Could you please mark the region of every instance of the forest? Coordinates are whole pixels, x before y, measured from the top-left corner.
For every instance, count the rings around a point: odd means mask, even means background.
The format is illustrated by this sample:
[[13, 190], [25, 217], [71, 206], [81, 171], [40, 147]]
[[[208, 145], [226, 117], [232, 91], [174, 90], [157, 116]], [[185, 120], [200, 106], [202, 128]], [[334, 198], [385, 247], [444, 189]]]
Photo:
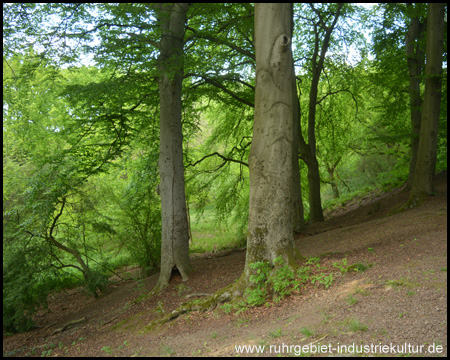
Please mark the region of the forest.
[[[82, 287], [85, 296], [95, 302], [108, 293], [113, 278], [125, 281], [124, 269], [135, 268], [134, 281], [154, 276], [156, 280], [144, 291], [146, 297], [165, 296], [174, 278], [191, 287], [196, 269], [195, 255], [240, 251], [245, 253], [245, 262], [235, 278], [200, 304], [223, 303], [227, 311], [239, 309], [235, 301], [246, 301], [246, 307], [260, 307], [271, 294], [279, 300], [297, 289], [292, 285], [293, 273], [302, 275], [302, 264], [314, 264], [295, 244], [299, 236], [305, 236], [353, 199], [401, 188], [405, 197], [398, 209], [389, 209], [393, 215], [424, 206], [435, 193], [434, 176], [447, 168], [447, 4], [379, 4], [367, 6], [343, 3], [260, 4], [235, 3], [211, 4], [81, 3], [3, 3], [3, 335], [26, 332], [36, 328], [36, 315], [48, 308], [49, 295]], [[199, 300], [186, 306], [180, 313], [199, 309]], [[327, 278], [318, 276], [316, 281], [328, 289]]]

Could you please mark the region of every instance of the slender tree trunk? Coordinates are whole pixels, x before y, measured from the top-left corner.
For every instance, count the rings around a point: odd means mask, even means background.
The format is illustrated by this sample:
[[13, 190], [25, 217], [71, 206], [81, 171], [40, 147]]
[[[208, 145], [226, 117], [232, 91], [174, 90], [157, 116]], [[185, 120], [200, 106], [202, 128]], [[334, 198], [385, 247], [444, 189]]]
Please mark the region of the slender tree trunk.
[[[301, 185], [301, 176], [299, 162], [299, 145], [300, 137], [301, 115], [299, 99], [297, 92], [297, 88], [294, 64], [293, 59], [291, 60], [292, 68], [292, 99], [293, 129], [293, 136], [292, 149], [293, 155], [292, 159], [293, 163], [293, 174], [292, 178], [293, 182], [292, 198], [293, 206], [293, 230], [296, 232], [300, 232], [305, 228], [304, 213]], [[293, 29], [293, 22], [291, 28]]]
[[[318, 84], [321, 72], [323, 68], [323, 61], [319, 61], [317, 66], [313, 60], [313, 76], [310, 93], [308, 119], [308, 140], [309, 150], [306, 164], [308, 168], [309, 206], [310, 204], [310, 219], [311, 223], [324, 221], [323, 211], [321, 206], [320, 179], [319, 167], [316, 154], [315, 122], [317, 97], [318, 93]], [[325, 47], [328, 48], [328, 42]]]
[[[422, 100], [420, 92], [420, 79], [422, 72], [424, 58], [422, 48], [420, 45], [419, 40], [423, 37], [426, 24], [420, 22], [419, 18], [413, 17], [405, 40], [407, 61], [409, 76], [409, 92], [410, 100], [411, 122], [411, 153], [408, 179], [406, 185], [406, 190], [410, 190], [412, 185], [417, 158], [419, 143], [421, 116]], [[411, 4], [406, 4], [410, 9], [413, 5]]]
[[[317, 12], [320, 19], [321, 26], [325, 32], [324, 38], [319, 52], [319, 35], [318, 24], [315, 25], [315, 46], [312, 58], [312, 71], [313, 75], [310, 92], [308, 120], [308, 145], [306, 143], [301, 132], [300, 136], [300, 148], [301, 156], [308, 168], [309, 205], [310, 207], [310, 219], [311, 223], [324, 221], [323, 211], [321, 206], [320, 179], [319, 167], [316, 155], [315, 120], [318, 91], [318, 86], [321, 73], [323, 69], [325, 57], [329, 44], [332, 32], [338, 20], [343, 3], [339, 3], [332, 23], [329, 27], [325, 26], [325, 20], [323, 15]], [[312, 3], [310, 6], [313, 7]]]
[[250, 184], [249, 218], [246, 263], [244, 277], [248, 280], [250, 273], [249, 264], [258, 261], [268, 261], [272, 263], [275, 258], [282, 256], [290, 265], [294, 265], [298, 255], [293, 243], [292, 191], [293, 187], [293, 115], [291, 34], [292, 4], [255, 4], [255, 31], [256, 71], [255, 116], [251, 149], [249, 158]]
[[309, 98], [308, 125], [308, 151], [303, 154], [303, 157], [308, 168], [308, 186], [309, 190], [308, 194], [309, 200], [309, 214], [311, 223], [319, 222], [324, 220], [322, 208], [322, 201], [320, 195], [320, 182], [319, 163], [317, 162], [316, 149], [316, 106], [319, 80], [323, 65], [323, 61], [319, 61], [318, 66], [314, 60], [313, 63], [313, 76]]
[[427, 59], [425, 73], [426, 74], [425, 87], [424, 103], [422, 115], [418, 153], [410, 197], [406, 205], [412, 207], [417, 206], [424, 202], [426, 197], [433, 193], [433, 180], [436, 163], [437, 142], [441, 97], [443, 49], [444, 20], [445, 4], [430, 3], [428, 7], [426, 57]]
[[161, 26], [161, 36], [159, 66], [160, 114], [160, 145], [159, 168], [161, 181], [160, 186], [162, 221], [161, 270], [159, 279], [155, 290], [160, 290], [168, 285], [173, 269], [177, 268], [185, 282], [191, 269], [189, 255], [189, 237], [186, 204], [183, 160], [181, 111], [182, 112], [181, 94], [183, 74], [183, 46], [186, 18], [187, 4], [161, 4], [158, 8], [158, 15]]
[[335, 166], [327, 164], [326, 162], [325, 166], [326, 164], [327, 171], [329, 175], [329, 182], [332, 188], [333, 193], [333, 197], [336, 199], [340, 197], [340, 195], [337, 182], [335, 175]]

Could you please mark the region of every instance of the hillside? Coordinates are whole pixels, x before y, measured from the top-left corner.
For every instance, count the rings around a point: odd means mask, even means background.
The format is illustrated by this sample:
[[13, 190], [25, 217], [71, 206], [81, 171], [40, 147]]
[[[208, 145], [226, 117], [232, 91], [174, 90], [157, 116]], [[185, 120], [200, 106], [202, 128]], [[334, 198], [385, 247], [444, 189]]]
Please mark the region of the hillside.
[[[265, 345], [265, 355], [270, 355], [269, 345], [352, 345], [412, 345], [406, 352], [414, 355], [417, 346], [423, 345], [421, 355], [447, 356], [447, 172], [437, 175], [436, 195], [429, 198], [422, 207], [392, 214], [393, 210], [405, 203], [409, 195], [400, 189], [357, 199], [330, 214], [325, 222], [311, 226], [302, 234], [296, 235], [296, 244], [303, 256], [320, 258], [320, 264], [324, 267], [332, 268], [332, 264], [345, 258], [349, 264], [363, 264], [368, 266], [362, 271], [350, 271], [344, 274], [337, 273], [330, 288], [311, 286], [277, 303], [247, 310], [237, 314], [228, 314], [218, 308], [203, 313], [193, 312], [182, 316], [158, 328], [146, 329], [147, 324], [176, 308], [189, 294], [211, 293], [231, 283], [241, 275], [245, 259], [245, 251], [199, 255], [193, 260], [194, 272], [187, 283], [182, 283], [180, 276], [175, 275], [169, 287], [160, 295], [147, 299], [143, 297], [157, 281], [157, 275], [145, 279], [116, 282], [110, 285], [108, 291], [97, 300], [89, 297], [79, 288], [51, 295], [49, 299], [49, 311], [43, 311], [35, 317], [39, 328], [27, 333], [3, 337], [3, 356], [10, 356], [222, 356], [236, 356], [235, 345]], [[295, 347], [284, 347], [284, 355], [295, 355]], [[430, 354], [428, 350], [439, 346], [443, 348], [441, 353]], [[75, 323], [59, 332], [70, 320]]]

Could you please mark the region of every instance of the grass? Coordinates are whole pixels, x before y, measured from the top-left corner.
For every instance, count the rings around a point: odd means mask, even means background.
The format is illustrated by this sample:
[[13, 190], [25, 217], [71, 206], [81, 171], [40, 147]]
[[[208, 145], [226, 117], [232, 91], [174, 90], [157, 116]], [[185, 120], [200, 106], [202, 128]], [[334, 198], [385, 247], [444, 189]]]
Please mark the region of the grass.
[[349, 328], [352, 332], [363, 331], [367, 331], [367, 326], [363, 325], [358, 319], [352, 319], [349, 324], [348, 326]]
[[280, 328], [278, 329], [277, 329], [273, 331], [269, 332], [269, 336], [273, 338], [278, 338], [282, 336], [282, 329]]
[[237, 226], [233, 225], [231, 216], [226, 220], [219, 222], [214, 211], [211, 207], [208, 207], [201, 213], [191, 209], [191, 229], [193, 240], [190, 246], [190, 253], [199, 253], [210, 252], [229, 249], [245, 246], [245, 239], [243, 239]]
[[419, 285], [419, 283], [412, 281], [403, 277], [401, 279], [397, 280], [390, 280], [386, 281], [385, 285], [392, 287], [396, 289], [398, 289], [401, 287], [408, 287], [410, 288], [415, 287]]
[[346, 299], [347, 303], [352, 306], [353, 305], [354, 305], [358, 303], [358, 299], [357, 299], [353, 296], [352, 295], [348, 295]]
[[160, 346], [159, 351], [160, 349], [160, 354], [164, 356], [170, 356], [176, 353], [175, 352], [175, 351], [168, 346], [163, 344], [163, 345]]
[[311, 329], [304, 327], [303, 326], [300, 330], [301, 333], [307, 337], [311, 337], [311, 336], [315, 335], [315, 332]]

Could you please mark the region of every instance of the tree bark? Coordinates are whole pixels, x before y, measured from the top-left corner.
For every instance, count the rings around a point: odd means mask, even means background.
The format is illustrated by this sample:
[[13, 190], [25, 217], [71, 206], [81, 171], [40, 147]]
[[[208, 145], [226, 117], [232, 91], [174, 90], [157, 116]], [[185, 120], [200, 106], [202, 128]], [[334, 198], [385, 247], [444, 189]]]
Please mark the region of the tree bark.
[[423, 203], [427, 197], [433, 193], [433, 180], [436, 163], [437, 142], [441, 97], [443, 49], [444, 20], [445, 4], [429, 3], [428, 8], [426, 52], [426, 65], [425, 72], [426, 76], [424, 102], [421, 123], [418, 153], [410, 197], [406, 205], [408, 207], [412, 207], [417, 206]]
[[293, 230], [296, 232], [300, 232], [305, 228], [304, 211], [301, 186], [301, 177], [299, 161], [299, 145], [300, 123], [300, 110], [295, 78], [295, 72], [293, 72], [293, 137], [292, 150], [293, 154], [292, 158], [293, 166], [292, 184], [293, 188], [292, 198], [293, 214]]
[[297, 258], [297, 251], [293, 244], [292, 192], [293, 188], [293, 114], [291, 33], [292, 5], [279, 3], [275, 4], [255, 4], [255, 26], [256, 76], [255, 109], [253, 135], [249, 159], [250, 179], [249, 221], [248, 230], [246, 263], [243, 277], [249, 280], [250, 273], [249, 264], [259, 261], [268, 261], [273, 264], [275, 258], [281, 256], [292, 266]]
[[[293, 126], [293, 136], [292, 149], [293, 155], [292, 159], [293, 163], [293, 174], [292, 178], [293, 182], [292, 198], [293, 202], [293, 230], [296, 232], [300, 232], [305, 228], [304, 211], [301, 184], [301, 177], [299, 159], [299, 150], [300, 152], [299, 143], [300, 139], [301, 117], [299, 98], [297, 92], [297, 88], [294, 64], [293, 58], [291, 59], [292, 73], [292, 104]], [[292, 16], [291, 33], [294, 26]]]
[[315, 11], [320, 19], [319, 23], [325, 32], [324, 38], [319, 52], [319, 34], [318, 25], [315, 25], [315, 46], [312, 58], [312, 71], [313, 75], [310, 92], [308, 119], [308, 145], [306, 143], [301, 132], [300, 136], [300, 148], [301, 156], [308, 168], [309, 203], [310, 209], [310, 222], [312, 223], [324, 221], [323, 211], [321, 206], [320, 179], [319, 167], [316, 155], [315, 121], [318, 90], [318, 86], [321, 73], [323, 69], [325, 57], [329, 44], [332, 32], [338, 20], [343, 3], [339, 3], [337, 8], [332, 24], [327, 27], [324, 20], [319, 12]]
[[330, 184], [332, 188], [333, 194], [334, 199], [338, 199], [340, 196], [340, 195], [337, 182], [335, 175], [335, 171], [337, 164], [329, 165], [331, 164], [326, 163], [326, 168], [329, 175], [329, 184]]
[[161, 270], [158, 282], [155, 290], [159, 291], [168, 285], [173, 269], [177, 268], [184, 282], [188, 279], [188, 275], [192, 268], [189, 257], [189, 237], [186, 205], [182, 142], [183, 138], [182, 131], [181, 115], [182, 111], [181, 94], [183, 74], [183, 51], [187, 4], [162, 4], [157, 7], [157, 12], [161, 27], [161, 35], [159, 67], [160, 115], [160, 145], [159, 168], [161, 181], [160, 187], [162, 222], [161, 257]]
[[[419, 144], [421, 117], [422, 100], [420, 92], [420, 79], [422, 72], [424, 60], [424, 56], [422, 48], [420, 45], [419, 41], [424, 35], [425, 23], [421, 23], [418, 17], [413, 17], [405, 39], [405, 44], [409, 77], [409, 93], [410, 101], [411, 123], [411, 153], [408, 179], [406, 183], [406, 190], [410, 190], [412, 185], [417, 158]], [[407, 4], [407, 7], [412, 8], [413, 4]]]

